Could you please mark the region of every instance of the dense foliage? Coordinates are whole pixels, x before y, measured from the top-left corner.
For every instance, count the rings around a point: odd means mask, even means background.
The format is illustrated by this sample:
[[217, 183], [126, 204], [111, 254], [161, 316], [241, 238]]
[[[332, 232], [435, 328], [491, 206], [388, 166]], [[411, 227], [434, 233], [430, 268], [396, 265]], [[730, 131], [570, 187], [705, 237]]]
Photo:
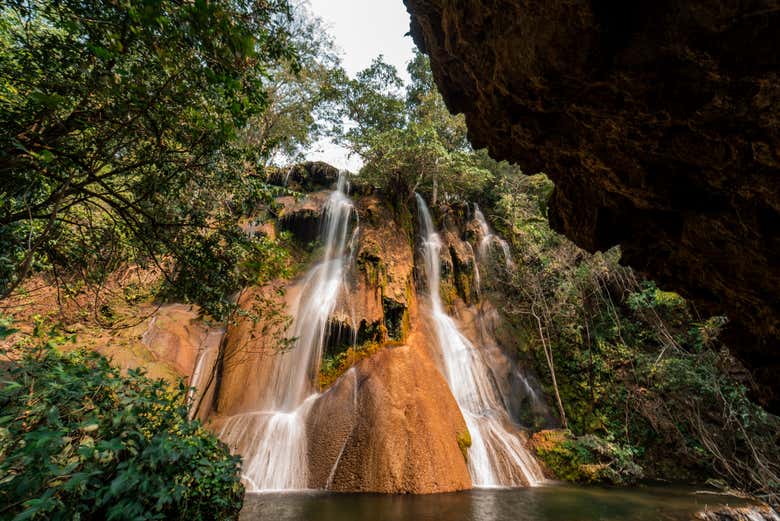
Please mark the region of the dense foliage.
[[[235, 228], [236, 214], [248, 199], [257, 198], [264, 188], [252, 175], [254, 163], [237, 137], [250, 118], [261, 115], [269, 103], [266, 87], [272, 64], [285, 63], [296, 69], [297, 55], [289, 35], [289, 8], [285, 0], [225, 0], [214, 2], [69, 1], [9, 1], [0, 10], [0, 295], [7, 295], [32, 272], [45, 268], [65, 279], [80, 274], [79, 281], [97, 284], [124, 262], [157, 263], [171, 284], [182, 282], [184, 296], [202, 303], [219, 316], [225, 303], [212, 298], [236, 290], [239, 284], [231, 268], [252, 252], [241, 250]], [[191, 282], [211, 272], [226, 276], [206, 278], [210, 286], [198, 294]]]
[[536, 453], [559, 479], [583, 484], [606, 483], [617, 485], [632, 484], [643, 477], [642, 469], [634, 461], [635, 454], [632, 448], [618, 445], [592, 433], [575, 438], [570, 431], [554, 430], [537, 432], [532, 439], [532, 445]]
[[733, 486], [776, 500], [780, 486], [780, 419], [767, 413], [749, 399], [750, 378], [717, 337], [725, 317], [700, 318], [681, 296], [659, 289], [650, 281], [642, 281], [629, 269], [619, 265], [619, 250], [590, 256], [550, 229], [546, 217], [546, 203], [553, 185], [544, 175], [500, 177], [483, 200], [493, 223], [512, 243], [518, 266], [512, 273], [496, 271], [509, 318], [525, 333], [527, 351], [553, 400], [558, 402], [560, 420], [576, 434], [598, 436], [641, 464], [649, 476], [700, 479], [718, 477]]
[[243, 489], [239, 479], [239, 460], [198, 422], [188, 422], [184, 386], [172, 391], [164, 381], [147, 379], [140, 371], [130, 371], [124, 377], [98, 354], [82, 351], [64, 354], [52, 347], [65, 339], [52, 338], [45, 343], [38, 341], [26, 346], [17, 343], [13, 348], [14, 359], [0, 377], [0, 514], [3, 519], [119, 520], [166, 519], [197, 520], [236, 519], [242, 503]]

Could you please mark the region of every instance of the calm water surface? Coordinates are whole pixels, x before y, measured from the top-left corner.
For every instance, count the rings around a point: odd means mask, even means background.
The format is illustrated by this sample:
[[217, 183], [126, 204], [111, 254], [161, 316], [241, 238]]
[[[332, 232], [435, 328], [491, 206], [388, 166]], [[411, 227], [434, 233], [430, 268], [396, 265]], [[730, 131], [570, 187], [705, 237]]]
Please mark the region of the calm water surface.
[[311, 492], [247, 494], [240, 521], [510, 521], [691, 521], [692, 514], [703, 509], [724, 505], [741, 506], [749, 503], [738, 498], [710, 493], [697, 493], [697, 489], [685, 487], [649, 486], [627, 489], [588, 488], [554, 484], [540, 487], [516, 489], [485, 489], [456, 493], [417, 496], [407, 495], [343, 494], [312, 491]]

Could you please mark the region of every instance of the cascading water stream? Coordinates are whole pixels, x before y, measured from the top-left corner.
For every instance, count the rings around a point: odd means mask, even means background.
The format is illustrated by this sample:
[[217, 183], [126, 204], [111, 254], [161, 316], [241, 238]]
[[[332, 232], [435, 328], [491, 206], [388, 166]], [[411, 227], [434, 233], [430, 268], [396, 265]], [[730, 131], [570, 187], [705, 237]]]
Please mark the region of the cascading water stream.
[[491, 246], [498, 245], [502, 252], [507, 269], [512, 269], [514, 265], [509, 246], [507, 242], [493, 233], [478, 205], [474, 202], [474, 214], [476, 220], [479, 225], [482, 232], [482, 236], [479, 247], [479, 255], [480, 259], [486, 258]]
[[224, 328], [215, 328], [208, 331], [199, 349], [194, 368], [189, 382], [190, 390], [187, 395], [187, 399], [190, 409], [188, 414], [190, 419], [194, 419], [200, 407], [200, 403], [207, 395], [212, 394], [208, 391], [211, 384], [207, 375], [210, 375], [216, 363], [220, 344], [225, 333]]
[[306, 273], [298, 300], [292, 330], [295, 345], [290, 349], [272, 356], [271, 380], [267, 384], [257, 402], [258, 411], [234, 416], [227, 419], [219, 435], [230, 447], [238, 448], [244, 459], [244, 476], [248, 491], [302, 489], [307, 487], [308, 477], [306, 454], [306, 417], [316, 397], [315, 377], [318, 373], [327, 332], [328, 320], [336, 305], [344, 283], [345, 268], [351, 255], [346, 251], [353, 205], [347, 194], [346, 173], [339, 176], [337, 189], [330, 195], [324, 207], [321, 233], [325, 250], [323, 259]]
[[458, 329], [454, 321], [444, 310], [439, 293], [440, 279], [440, 259], [441, 239], [434, 229], [430, 213], [422, 197], [416, 194], [422, 234], [423, 251], [432, 318], [437, 339], [444, 363], [445, 377], [465, 419], [472, 441], [468, 454], [468, 465], [473, 484], [478, 487], [492, 487], [534, 485], [544, 480], [543, 475], [536, 461], [519, 438], [502, 401], [491, 371], [480, 352]]
[[[475, 286], [479, 289], [480, 263], [488, 269], [496, 259], [490, 256], [491, 248], [497, 245], [500, 249], [507, 272], [511, 273], [515, 266], [508, 243], [493, 232], [479, 206], [474, 202], [474, 218], [480, 228], [482, 236], [480, 240], [474, 265], [475, 275]], [[519, 368], [515, 367], [510, 375], [512, 379], [521, 386], [521, 393], [525, 395], [531, 406], [537, 415], [547, 416], [547, 406], [535, 388], [529, 383], [527, 375]], [[498, 349], [490, 330], [495, 330], [498, 313], [494, 308], [486, 313], [481, 308], [478, 321], [482, 344], [492, 343]], [[502, 395], [507, 404], [510, 399], [507, 395]], [[478, 291], [478, 299], [482, 302]]]

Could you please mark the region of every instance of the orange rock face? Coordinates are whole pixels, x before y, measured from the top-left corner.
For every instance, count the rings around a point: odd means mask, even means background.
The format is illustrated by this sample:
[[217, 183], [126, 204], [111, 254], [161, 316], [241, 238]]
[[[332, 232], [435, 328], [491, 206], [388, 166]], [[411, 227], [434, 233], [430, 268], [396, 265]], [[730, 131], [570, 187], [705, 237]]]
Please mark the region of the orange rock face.
[[270, 306], [278, 306], [281, 310], [294, 313], [290, 306], [298, 289], [293, 285], [288, 286], [284, 294], [280, 294], [281, 282], [263, 287], [255, 287], [247, 289], [240, 298], [240, 304], [246, 315], [228, 329], [225, 345], [225, 355], [220, 377], [219, 391], [216, 406], [217, 414], [227, 416], [261, 409], [264, 397], [273, 378], [276, 359], [281, 355], [286, 332], [284, 320], [262, 321], [255, 321], [254, 316]]
[[390, 336], [397, 340], [402, 340], [404, 315], [408, 320], [413, 280], [413, 253], [411, 244], [405, 232], [398, 224], [389, 208], [375, 196], [364, 196], [357, 201], [356, 206], [360, 221], [359, 243], [355, 253], [356, 265], [350, 274], [348, 287], [337, 307], [336, 315], [344, 322], [353, 322], [360, 338], [362, 331], [377, 324], [382, 324], [389, 330]]
[[465, 423], [443, 377], [430, 358], [424, 345], [416, 345], [422, 337], [412, 333], [409, 345], [385, 349], [350, 369], [314, 404], [308, 423], [308, 454], [310, 465], [310, 486], [329, 490], [392, 493], [431, 493], [470, 489], [471, 483], [465, 460], [458, 443], [467, 431]]
[[148, 328], [142, 337], [142, 341], [150, 350], [158, 360], [168, 363], [180, 374], [188, 377], [192, 374], [200, 347], [206, 340], [208, 329], [198, 317], [197, 311], [191, 306], [183, 304], [170, 304], [161, 307], [157, 313], [150, 320]]

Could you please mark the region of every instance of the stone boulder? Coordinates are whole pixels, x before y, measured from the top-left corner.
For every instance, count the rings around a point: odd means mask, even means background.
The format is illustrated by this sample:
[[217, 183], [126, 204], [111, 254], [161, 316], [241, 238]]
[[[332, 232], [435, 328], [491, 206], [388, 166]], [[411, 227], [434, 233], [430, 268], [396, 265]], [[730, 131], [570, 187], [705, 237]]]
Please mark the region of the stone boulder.
[[310, 192], [318, 190], [335, 188], [339, 173], [338, 169], [324, 162], [318, 161], [310, 161], [282, 168], [269, 168], [266, 174], [266, 178], [269, 183], [279, 186], [284, 186], [292, 190], [300, 192]]
[[157, 360], [170, 364], [180, 375], [188, 377], [192, 374], [199, 352], [209, 338], [209, 329], [199, 318], [197, 308], [184, 304], [168, 304], [161, 307], [150, 319], [146, 330], [142, 336], [141, 341], [153, 353]]
[[[286, 323], [283, 316], [275, 316], [272, 309], [284, 312], [291, 310], [299, 289], [296, 285], [278, 281], [261, 287], [252, 287], [243, 291], [239, 299], [239, 305], [244, 311], [244, 315], [228, 328], [225, 340], [225, 352], [220, 374], [215, 406], [215, 412], [221, 416], [229, 416], [257, 410], [262, 408], [279, 359], [285, 351]], [[273, 319], [267, 320], [254, 318], [263, 314], [274, 315]]]
[[458, 440], [467, 439], [467, 429], [458, 407], [442, 375], [431, 360], [425, 346], [418, 344], [420, 336], [412, 333], [408, 345], [386, 348], [350, 369], [313, 405], [308, 422], [308, 457], [310, 464], [310, 487], [347, 492], [411, 493], [432, 493], [469, 489], [471, 484], [464, 454]]
[[308, 244], [318, 239], [320, 232], [320, 222], [324, 206], [331, 191], [318, 191], [299, 198], [292, 196], [284, 196], [276, 198], [276, 202], [280, 207], [277, 216], [277, 225], [280, 230], [289, 231], [303, 244]]

